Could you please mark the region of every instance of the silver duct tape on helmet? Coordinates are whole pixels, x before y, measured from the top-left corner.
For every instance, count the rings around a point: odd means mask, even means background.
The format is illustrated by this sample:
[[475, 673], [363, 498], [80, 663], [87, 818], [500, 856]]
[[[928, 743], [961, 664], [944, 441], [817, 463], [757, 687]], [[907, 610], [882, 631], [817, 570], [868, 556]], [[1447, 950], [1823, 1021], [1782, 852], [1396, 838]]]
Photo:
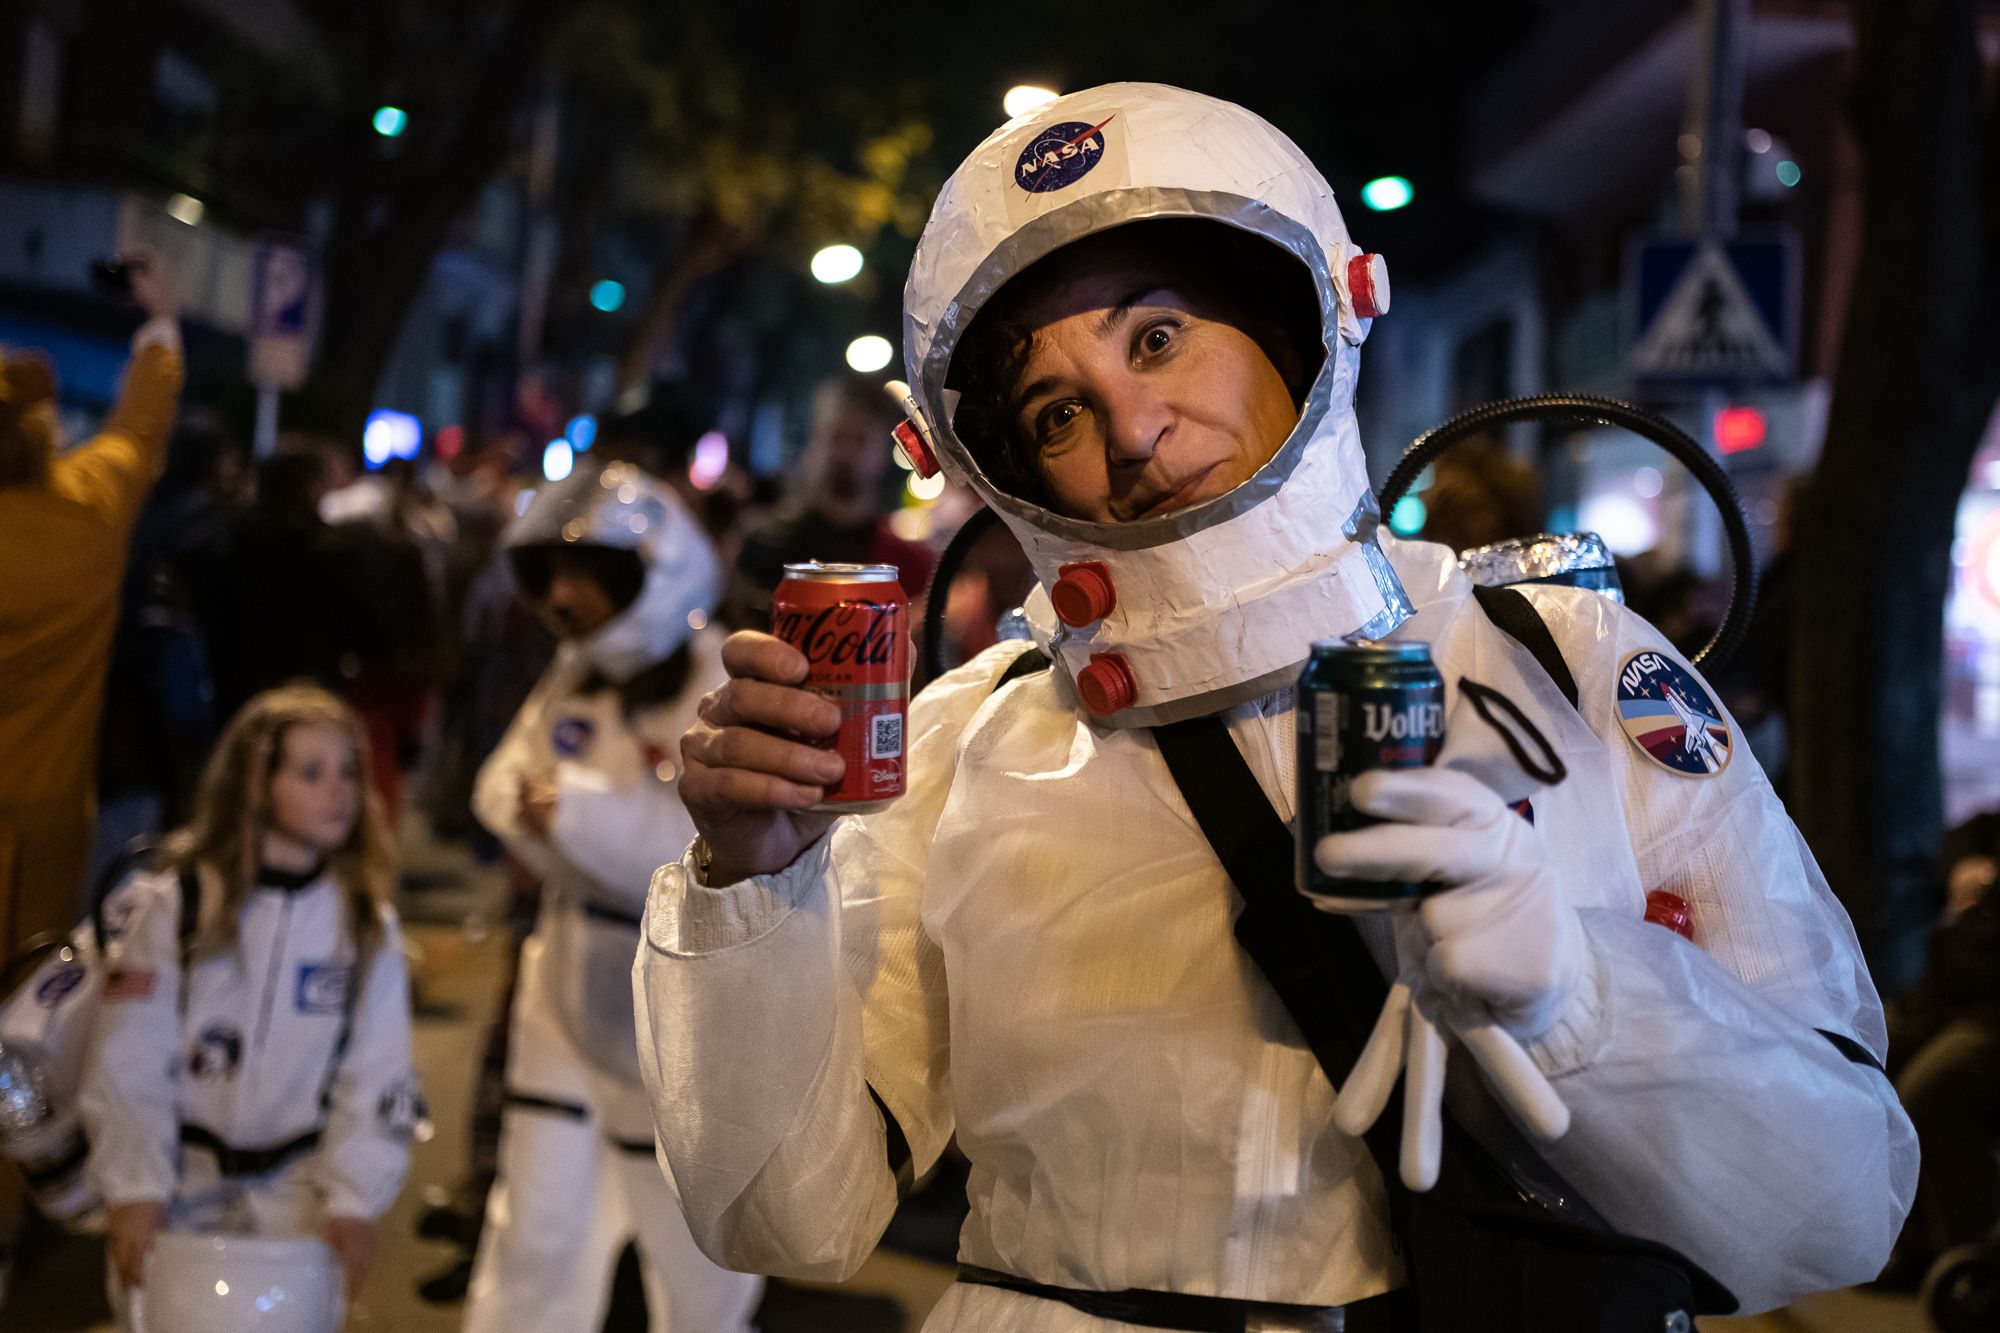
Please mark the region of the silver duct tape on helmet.
[[0, 1039], [0, 1146], [10, 1146], [53, 1118], [53, 1088], [47, 1058], [39, 1048], [16, 1040]]
[[580, 650], [611, 679], [622, 682], [673, 653], [706, 623], [720, 595], [721, 573], [717, 555], [699, 523], [669, 487], [628, 463], [584, 463], [566, 479], [538, 488], [525, 511], [504, 532], [502, 545], [510, 550], [528, 547], [599, 547], [634, 551], [642, 561], [645, 577], [639, 597], [610, 622], [579, 643]]
[[0, 1040], [0, 1155], [14, 1162], [26, 1177], [38, 1207], [53, 1220], [74, 1225], [93, 1214], [101, 1202], [85, 1176], [86, 1146], [79, 1117], [66, 1103], [52, 1059], [38, 1044], [11, 1037]]
[[1621, 604], [1624, 598], [1613, 557], [1600, 536], [1589, 531], [1564, 534], [1545, 533], [1472, 548], [1460, 554], [1459, 565], [1473, 583], [1494, 588], [1526, 583], [1544, 583], [1580, 587], [1600, 592]]
[[[919, 245], [905, 292], [905, 361], [923, 432], [945, 471], [991, 503], [1019, 540], [1042, 586], [1026, 607], [1038, 637], [1073, 683], [1107, 655], [1129, 668], [1129, 703], [1100, 719], [1113, 725], [1146, 726], [1210, 712], [1266, 692], [1295, 673], [1315, 637], [1381, 637], [1412, 612], [1375, 540], [1376, 516], [1352, 409], [1359, 346], [1369, 329], [1349, 290], [1350, 267], [1359, 259], [1324, 177], [1284, 134], [1241, 107], [1159, 84], [1116, 84], [1066, 96], [1004, 125], [969, 155], [941, 192]], [[946, 385], [952, 355], [967, 326], [1004, 284], [1038, 260], [1085, 237], [1134, 222], [1173, 218], [1211, 220], [1263, 238], [1298, 259], [1317, 291], [1325, 359], [1291, 435], [1259, 471], [1231, 492], [1187, 509], [1129, 523], [1096, 523], [1059, 515], [996, 488], [952, 427], [956, 396]], [[1096, 561], [1117, 596], [1108, 614], [1081, 627], [1058, 624], [1049, 598], [1069, 565]], [[1386, 306], [1385, 284], [1370, 297]]]

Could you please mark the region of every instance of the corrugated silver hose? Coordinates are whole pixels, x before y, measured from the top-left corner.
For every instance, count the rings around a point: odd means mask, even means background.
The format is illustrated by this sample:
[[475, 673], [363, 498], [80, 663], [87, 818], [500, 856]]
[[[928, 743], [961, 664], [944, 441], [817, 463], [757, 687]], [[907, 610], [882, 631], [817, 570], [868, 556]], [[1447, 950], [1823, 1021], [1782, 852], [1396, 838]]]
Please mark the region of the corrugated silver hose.
[[1681, 463], [1707, 491], [1721, 515], [1731, 554], [1732, 582], [1729, 606], [1715, 633], [1692, 659], [1714, 671], [1725, 667], [1742, 645], [1755, 604], [1756, 576], [1753, 550], [1739, 499], [1727, 474], [1700, 444], [1670, 420], [1647, 409], [1615, 399], [1577, 393], [1549, 393], [1497, 401], [1464, 412], [1417, 438], [1391, 471], [1378, 497], [1383, 514], [1388, 514], [1411, 487], [1419, 474], [1460, 440], [1491, 428], [1525, 420], [1593, 423], [1621, 428], [1654, 442]]

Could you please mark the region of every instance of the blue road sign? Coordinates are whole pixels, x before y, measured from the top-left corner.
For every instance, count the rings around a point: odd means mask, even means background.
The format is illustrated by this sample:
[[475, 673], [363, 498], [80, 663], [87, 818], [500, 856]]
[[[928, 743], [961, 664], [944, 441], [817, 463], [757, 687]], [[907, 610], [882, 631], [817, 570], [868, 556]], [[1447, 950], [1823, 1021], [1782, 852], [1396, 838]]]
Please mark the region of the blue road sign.
[[1642, 240], [1628, 252], [1626, 292], [1629, 315], [1629, 364], [1635, 379], [1722, 387], [1787, 381], [1795, 377], [1797, 361], [1798, 252], [1795, 235], [1785, 230], [1724, 241], [1680, 237]]

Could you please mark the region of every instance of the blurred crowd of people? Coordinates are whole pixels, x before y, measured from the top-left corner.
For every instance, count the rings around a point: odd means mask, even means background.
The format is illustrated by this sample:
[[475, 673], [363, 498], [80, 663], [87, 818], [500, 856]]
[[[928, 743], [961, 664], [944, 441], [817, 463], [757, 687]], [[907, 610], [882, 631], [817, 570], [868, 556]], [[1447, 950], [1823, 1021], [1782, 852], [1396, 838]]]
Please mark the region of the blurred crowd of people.
[[[470, 1168], [459, 1196], [425, 1220], [429, 1233], [463, 1241], [465, 1258], [425, 1289], [435, 1301], [466, 1296], [502, 1150], [512, 1055], [526, 1013], [517, 1002], [522, 945], [532, 945], [553, 866], [590, 862], [590, 852], [560, 847], [554, 787], [491, 799], [495, 752], [529, 711], [590, 694], [595, 672], [549, 696], [563, 644], [612, 619], [653, 615], [620, 571], [576, 605], [562, 570], [546, 568], [520, 534], [565, 488], [530, 473], [519, 436], [467, 441], [454, 455], [362, 469], [349, 441], [291, 432], [260, 458], [215, 409], [179, 400], [182, 375], [170, 275], [141, 259], [134, 291], [148, 318], [102, 433], [72, 450], [59, 437], [54, 368], [34, 353], [6, 353], [0, 380], [0, 719], [0, 963], [64, 932], [89, 909], [127, 896], [172, 898], [171, 852], [217, 821], [210, 770], [248, 728], [282, 751], [293, 722], [353, 728], [365, 741], [352, 749], [378, 823], [350, 812], [341, 834], [385, 839], [412, 817], [433, 837], [464, 839], [508, 876], [515, 957], [481, 1063]], [[610, 476], [630, 478], [692, 536], [718, 574], [684, 616], [692, 631], [768, 625], [772, 592], [788, 562], [810, 559], [894, 564], [918, 614], [941, 547], [974, 506], [963, 493], [907, 507], [888, 441], [901, 412], [875, 380], [837, 376], [815, 392], [805, 446], [779, 487], [731, 466], [696, 476], [693, 439], [675, 436], [660, 413], [607, 418], [567, 490]], [[944, 622], [954, 658], [991, 643], [998, 614], [1019, 602], [1030, 576], [1002, 538], [968, 561]], [[111, 1263], [131, 1280], [168, 1213], [113, 1207]], [[502, 1240], [483, 1290], [502, 1309], [550, 1281]], [[26, 1215], [26, 1196], [12, 1168], [0, 1163], [0, 1290]], [[689, 677], [685, 649], [640, 673], [685, 713], [708, 680]], [[661, 836], [642, 838], [647, 864], [674, 856], [688, 836], [674, 820], [649, 819]], [[688, 1289], [690, 1260], [667, 1257], [647, 1277]], [[293, 873], [252, 866], [238, 896]], [[547, 1251], [546, 1222], [513, 1226], [536, 1249]], [[674, 735], [652, 737], [670, 773]], [[219, 1048], [245, 1060], [241, 1034]], [[682, 568], [643, 577], [693, 579]], [[591, 1243], [634, 1239], [613, 1229]], [[640, 687], [612, 677], [620, 698]]]

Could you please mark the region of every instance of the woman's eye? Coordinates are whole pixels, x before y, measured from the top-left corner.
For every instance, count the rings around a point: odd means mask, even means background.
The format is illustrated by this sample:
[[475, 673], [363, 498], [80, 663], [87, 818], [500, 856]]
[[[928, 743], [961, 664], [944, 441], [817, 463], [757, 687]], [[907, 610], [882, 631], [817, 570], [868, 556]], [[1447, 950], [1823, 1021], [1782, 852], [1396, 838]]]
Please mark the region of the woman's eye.
[[1172, 344], [1176, 331], [1173, 325], [1166, 323], [1159, 323], [1145, 327], [1138, 336], [1138, 350], [1144, 354], [1157, 354], [1164, 351]]
[[1044, 441], [1050, 440], [1071, 425], [1082, 413], [1081, 405], [1071, 399], [1050, 405], [1038, 416], [1036, 426], [1038, 439]]

